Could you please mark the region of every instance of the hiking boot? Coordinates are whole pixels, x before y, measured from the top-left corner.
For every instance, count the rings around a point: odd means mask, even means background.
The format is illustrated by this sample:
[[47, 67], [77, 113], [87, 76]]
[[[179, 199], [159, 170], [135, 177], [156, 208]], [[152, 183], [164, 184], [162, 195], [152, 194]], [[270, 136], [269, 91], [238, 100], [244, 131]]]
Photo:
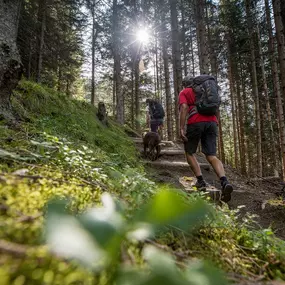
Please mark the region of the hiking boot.
[[222, 186], [222, 190], [221, 201], [225, 202], [226, 203], [230, 201], [231, 199], [231, 194], [233, 191], [233, 187], [228, 181], [224, 181], [223, 185]]
[[194, 186], [195, 187], [196, 187], [198, 191], [206, 191], [207, 183], [203, 180], [197, 180]]

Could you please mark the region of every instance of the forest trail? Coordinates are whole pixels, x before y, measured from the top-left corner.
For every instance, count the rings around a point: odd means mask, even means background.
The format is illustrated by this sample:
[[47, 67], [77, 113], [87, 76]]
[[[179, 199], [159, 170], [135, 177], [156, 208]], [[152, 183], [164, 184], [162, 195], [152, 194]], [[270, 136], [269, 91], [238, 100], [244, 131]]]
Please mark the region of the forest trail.
[[[254, 179], [249, 179], [241, 175], [237, 170], [225, 165], [226, 174], [229, 180], [234, 187], [231, 200], [228, 204], [230, 209], [235, 209], [241, 206], [245, 206], [240, 208], [241, 217], [248, 213], [257, 215], [256, 220], [261, 227], [266, 228], [271, 226], [276, 235], [285, 240], [285, 229], [284, 225], [285, 215], [285, 202], [281, 202], [275, 205], [268, 201], [277, 200], [280, 194], [282, 187], [279, 183], [278, 178], [270, 180]], [[184, 154], [184, 149], [183, 144], [163, 140], [161, 153], [160, 157], [155, 161], [144, 160], [149, 177], [153, 180], [159, 183], [166, 183], [177, 187], [184, 191], [191, 193], [192, 189], [191, 184], [195, 184], [195, 179], [186, 161]], [[209, 195], [219, 204], [219, 197], [220, 183], [215, 174], [211, 166], [210, 166], [202, 153], [197, 153], [196, 157], [200, 165], [204, 177], [210, 188]], [[143, 151], [142, 138], [132, 138], [139, 151]]]

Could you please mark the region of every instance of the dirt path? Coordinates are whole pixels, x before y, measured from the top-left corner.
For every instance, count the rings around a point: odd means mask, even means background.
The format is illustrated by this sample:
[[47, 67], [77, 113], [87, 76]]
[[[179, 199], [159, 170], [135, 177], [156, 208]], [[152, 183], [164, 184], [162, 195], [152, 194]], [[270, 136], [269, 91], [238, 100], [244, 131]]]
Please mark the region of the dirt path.
[[[264, 180], [254, 181], [242, 176], [234, 169], [225, 165], [226, 175], [234, 187], [234, 191], [232, 195], [232, 199], [228, 204], [230, 209], [234, 209], [241, 205], [246, 206], [240, 210], [243, 216], [246, 212], [257, 215], [257, 221], [260, 226], [265, 228], [271, 226], [277, 236], [285, 240], [285, 228], [284, 224], [285, 218], [285, 203], [280, 200], [280, 203], [273, 205], [268, 201], [278, 199], [281, 189], [277, 179], [268, 181]], [[185, 159], [183, 145], [170, 142], [165, 142], [162, 149], [161, 155], [158, 160], [153, 162], [145, 161], [150, 178], [159, 183], [167, 183], [185, 190], [185, 187], [179, 182], [184, 177], [192, 177], [194, 182], [195, 180]], [[207, 182], [214, 187], [220, 190], [220, 183], [212, 169], [207, 162], [203, 154], [197, 154], [197, 159], [200, 164], [203, 175]], [[134, 140], [139, 150], [142, 150], [142, 142], [139, 138]]]

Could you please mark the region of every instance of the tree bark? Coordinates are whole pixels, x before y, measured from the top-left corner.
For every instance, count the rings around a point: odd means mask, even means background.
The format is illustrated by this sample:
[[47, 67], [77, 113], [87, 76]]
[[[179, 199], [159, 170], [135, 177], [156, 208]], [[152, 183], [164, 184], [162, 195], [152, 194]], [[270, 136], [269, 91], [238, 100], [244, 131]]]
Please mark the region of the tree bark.
[[113, 0], [113, 45], [114, 67], [115, 88], [116, 94], [116, 117], [117, 121], [121, 124], [124, 124], [124, 101], [121, 84], [121, 59], [120, 52], [119, 33], [118, 35], [119, 30], [118, 9], [118, 7], [117, 0]]
[[285, 0], [281, 1], [281, 15], [283, 26], [283, 33], [285, 37], [285, 1], [283, 1]]
[[281, 78], [281, 89], [282, 91], [283, 101], [285, 101], [285, 41], [284, 28], [281, 15], [281, 0], [272, 0], [274, 14], [276, 33], [277, 43], [278, 49], [279, 59]]
[[8, 1], [0, 0], [0, 68], [0, 114], [6, 118], [11, 119], [13, 118], [11, 110], [10, 98], [12, 90], [15, 88], [20, 78], [22, 70], [20, 58], [16, 43], [18, 28], [18, 16], [20, 4], [20, 0], [10, 0]]
[[266, 109], [266, 117], [267, 115], [266, 121], [269, 126], [270, 136], [270, 144], [272, 147], [271, 152], [272, 156], [269, 157], [273, 158], [273, 169], [274, 173], [277, 171], [276, 166], [277, 160], [278, 162], [276, 144], [276, 140], [274, 136], [273, 122], [271, 112], [271, 110], [269, 98], [269, 93], [266, 76], [265, 70], [265, 66], [264, 62], [260, 37], [259, 27], [257, 25], [256, 27], [257, 35], [257, 39], [259, 55], [259, 59], [262, 77], [263, 93], [265, 101]]
[[209, 14], [209, 8], [207, 5], [209, 5], [213, 6], [214, 5], [210, 2], [206, 5], [206, 17], [207, 29], [207, 33], [208, 39], [207, 39], [209, 51], [209, 55], [211, 71], [211, 74], [217, 78], [217, 72], [218, 68], [217, 63], [217, 57], [216, 55], [214, 46], [215, 40], [213, 37], [213, 34], [211, 30], [211, 25], [214, 25], [212, 18], [211, 20]]
[[239, 73], [238, 66], [237, 62], [235, 62], [234, 67], [234, 75], [236, 84], [236, 88], [238, 111], [239, 132], [239, 148], [240, 160], [241, 172], [242, 174], [246, 174], [246, 162], [245, 143], [244, 120], [244, 112], [243, 108], [241, 90], [240, 85], [240, 78]]
[[[140, 56], [141, 42], [137, 42], [133, 44], [133, 58], [134, 78], [134, 94], [135, 114], [135, 126], [137, 131], [140, 131], [140, 96], [140, 92], [139, 88], [140, 84], [140, 76], [139, 65], [141, 57]], [[137, 0], [133, 0], [133, 13], [135, 17], [138, 17], [139, 12], [138, 11], [138, 5]]]
[[[237, 169], [238, 165], [238, 146], [237, 127], [236, 117], [235, 100], [235, 91], [234, 84], [233, 71], [233, 67], [231, 55], [230, 53], [228, 56], [228, 74], [230, 89], [230, 95], [232, 111], [233, 132], [234, 148], [234, 165]], [[229, 39], [228, 40], [228, 50], [230, 50], [230, 46]]]
[[191, 56], [191, 69], [193, 77], [195, 77], [195, 63], [194, 48], [193, 39], [194, 35], [193, 37], [193, 32], [192, 27], [190, 22], [190, 32], [189, 30], [190, 36], [190, 40]]
[[[166, 108], [167, 126], [167, 130], [168, 140], [173, 140], [173, 127], [172, 122], [173, 118], [172, 109], [172, 101], [170, 89], [169, 70], [169, 56], [167, 50], [167, 30], [165, 22], [165, 11], [161, 11], [161, 30], [160, 35], [161, 39], [162, 51], [163, 62], [164, 68], [165, 88], [166, 100]], [[161, 7], [163, 7], [163, 1], [160, 1]]]
[[175, 124], [176, 138], [180, 137], [179, 116], [178, 104], [178, 100], [179, 94], [182, 88], [182, 69], [181, 60], [179, 32], [178, 28], [177, 9], [177, 0], [170, 0], [171, 19], [172, 43], [172, 61], [173, 65], [174, 85], [174, 102], [175, 106], [174, 108], [175, 120]]
[[259, 97], [258, 90], [257, 76], [256, 65], [255, 51], [254, 40], [254, 30], [251, 11], [250, 6], [250, 0], [246, 0], [246, 12], [249, 36], [250, 40], [251, 63], [252, 73], [252, 86], [254, 99], [255, 103], [256, 121], [257, 141], [256, 140], [257, 148], [257, 166], [258, 176], [262, 176], [263, 171], [262, 164], [262, 147], [261, 132], [260, 111]]
[[37, 82], [41, 82], [42, 68], [43, 59], [44, 43], [44, 37], [46, 25], [46, 14], [47, 4], [47, 0], [42, 0], [39, 2], [38, 21], [39, 25], [38, 40], [38, 49], [37, 54], [38, 52], [37, 65], [37, 69], [36, 80]]
[[93, 0], [91, 4], [91, 8], [92, 24], [92, 47], [91, 45], [92, 53], [92, 69], [91, 88], [91, 104], [94, 105], [95, 105], [95, 45], [96, 35], [96, 31], [95, 24], [96, 26], [95, 17], [95, 1]]
[[282, 103], [282, 98], [280, 90], [279, 75], [278, 70], [277, 59], [275, 55], [274, 41], [272, 24], [269, 5], [268, 0], [265, 0], [266, 17], [269, 39], [268, 45], [268, 49], [271, 61], [271, 66], [273, 81], [274, 94], [275, 94], [277, 110], [278, 120], [279, 135], [281, 144], [282, 164], [282, 173], [283, 181], [285, 178], [285, 132], [284, 113]]
[[181, 20], [182, 28], [181, 39], [183, 50], [183, 66], [184, 76], [186, 76], [189, 72], [188, 73], [187, 55], [189, 51], [188, 49], [187, 51], [186, 41], [185, 32], [186, 34], [185, 21], [185, 13], [183, 4], [183, 0], [181, 0], [180, 6], [181, 14]]
[[159, 80], [159, 72], [158, 55], [158, 46], [157, 35], [155, 38], [155, 64], [156, 72], [156, 76], [155, 81], [156, 79], [156, 83], [157, 95], [156, 93], [157, 98], [161, 101], [160, 83]]
[[206, 37], [206, 30], [204, 10], [205, 5], [205, 1], [203, 0], [195, 0], [196, 8], [196, 25], [197, 35], [198, 47], [199, 59], [200, 73], [203, 74], [209, 74], [209, 62], [208, 47]]

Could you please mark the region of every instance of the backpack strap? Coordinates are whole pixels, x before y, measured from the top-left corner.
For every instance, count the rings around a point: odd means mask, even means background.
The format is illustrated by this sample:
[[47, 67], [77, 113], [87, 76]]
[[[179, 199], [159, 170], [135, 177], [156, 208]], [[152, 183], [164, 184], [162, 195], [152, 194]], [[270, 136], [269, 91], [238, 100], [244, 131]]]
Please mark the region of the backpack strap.
[[[189, 111], [187, 117], [187, 121], [188, 123], [188, 119], [195, 114], [199, 112], [198, 111], [195, 105], [189, 105], [189, 107], [192, 106], [193, 106], [193, 107], [190, 112]], [[191, 88], [195, 94], [194, 89], [194, 84], [190, 85], [192, 86], [188, 86], [185, 88]]]
[[189, 106], [193, 106], [193, 107], [189, 113], [188, 112], [187, 121], [188, 123], [188, 119], [194, 115], [198, 113], [197, 109], [195, 105], [191, 105]]

